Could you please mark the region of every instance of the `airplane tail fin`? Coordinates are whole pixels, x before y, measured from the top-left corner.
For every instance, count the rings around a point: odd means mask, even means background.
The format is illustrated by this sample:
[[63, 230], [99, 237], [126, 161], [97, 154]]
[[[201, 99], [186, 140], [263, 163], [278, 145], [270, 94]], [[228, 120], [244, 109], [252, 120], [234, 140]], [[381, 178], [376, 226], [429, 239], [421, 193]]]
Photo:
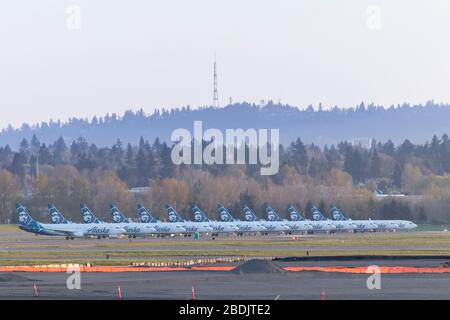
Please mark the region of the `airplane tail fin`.
[[209, 222], [209, 220], [206, 215], [197, 205], [193, 204], [191, 209], [194, 216], [194, 220], [197, 222]]
[[313, 206], [311, 209], [311, 213], [313, 220], [317, 221], [326, 220], [325, 216], [319, 211], [317, 207]]
[[287, 211], [289, 215], [291, 220], [294, 221], [299, 221], [304, 220], [304, 219], [301, 215], [292, 204], [289, 204], [287, 208]]
[[258, 221], [259, 219], [247, 205], [242, 208], [246, 222], [247, 221]]
[[66, 224], [70, 223], [69, 221], [65, 219], [65, 218], [60, 211], [56, 208], [54, 204], [48, 204], [48, 211], [50, 215], [52, 224]]
[[153, 216], [143, 205], [139, 204], [137, 207], [139, 212], [140, 217], [140, 221], [143, 223], [156, 223], [157, 221]]
[[110, 206], [111, 210], [112, 218], [113, 223], [128, 223], [129, 221], [119, 209], [118, 209], [116, 205], [112, 204]]
[[80, 209], [83, 216], [83, 222], [87, 224], [92, 223], [100, 223], [100, 222], [97, 218], [87, 206], [86, 204], [82, 203], [80, 205]]
[[348, 220], [340, 210], [334, 205], [332, 205], [331, 208], [332, 215], [334, 220]]
[[263, 206], [265, 212], [269, 221], [281, 221], [282, 219], [280, 217], [272, 208], [268, 203], [265, 203]]
[[222, 204], [218, 204], [217, 209], [218, 214], [219, 212], [220, 219], [221, 221], [226, 222], [230, 222], [235, 221], [235, 220], [229, 212]]
[[169, 221], [172, 222], [184, 222], [184, 220], [175, 210], [175, 209], [168, 204], [165, 205], [165, 206], [168, 216]]
[[17, 203], [16, 206], [16, 213], [18, 216], [19, 225], [23, 227], [31, 227], [36, 223], [35, 221], [28, 212], [24, 206], [19, 203]]

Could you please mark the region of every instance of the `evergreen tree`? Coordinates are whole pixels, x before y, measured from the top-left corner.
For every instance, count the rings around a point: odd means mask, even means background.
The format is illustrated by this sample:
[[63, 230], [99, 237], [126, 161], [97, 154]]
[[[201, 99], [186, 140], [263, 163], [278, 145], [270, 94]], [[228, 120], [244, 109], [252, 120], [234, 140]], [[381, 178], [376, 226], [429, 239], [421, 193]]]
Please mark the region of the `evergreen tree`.
[[171, 148], [169, 148], [165, 142], [164, 142], [161, 147], [161, 170], [160, 174], [161, 178], [167, 178], [174, 177], [175, 173], [175, 166], [171, 158]]
[[291, 143], [290, 148], [290, 152], [292, 155], [292, 165], [296, 168], [298, 172], [302, 174], [306, 174], [306, 172], [308, 164], [308, 157], [306, 148], [302, 141], [298, 137], [297, 140], [293, 143]]
[[28, 154], [29, 150], [29, 144], [27, 140], [27, 139], [23, 138], [20, 144], [20, 146], [19, 151], [24, 154]]
[[54, 163], [57, 164], [63, 164], [67, 162], [67, 147], [62, 137], [59, 137], [55, 144], [54, 149]]
[[395, 165], [392, 179], [393, 181], [393, 185], [398, 188], [401, 188], [402, 186], [402, 179], [403, 169], [401, 164], [397, 162]]
[[23, 182], [26, 172], [25, 166], [27, 165], [27, 159], [24, 152], [19, 152], [14, 154], [13, 160], [9, 169], [10, 172], [14, 175], [20, 178], [22, 182]]
[[40, 143], [38, 139], [34, 133], [31, 140], [31, 151], [35, 154], [39, 152], [41, 144]]
[[137, 177], [137, 182], [138, 186], [142, 186], [143, 187], [148, 185], [148, 179], [149, 177], [147, 168], [147, 159], [146, 154], [144, 150], [144, 144], [141, 144], [141, 147], [140, 147], [136, 156]]
[[381, 176], [381, 161], [378, 152], [375, 150], [372, 154], [371, 160], [370, 163], [370, 174], [369, 174], [371, 178], [377, 178]]

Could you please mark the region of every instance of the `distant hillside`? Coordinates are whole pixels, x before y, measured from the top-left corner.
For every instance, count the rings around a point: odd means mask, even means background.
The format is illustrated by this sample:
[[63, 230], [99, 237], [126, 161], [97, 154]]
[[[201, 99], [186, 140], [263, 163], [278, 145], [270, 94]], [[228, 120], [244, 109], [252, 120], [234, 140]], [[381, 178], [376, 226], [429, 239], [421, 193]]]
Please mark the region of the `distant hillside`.
[[23, 138], [30, 140], [34, 133], [42, 143], [54, 142], [60, 136], [69, 141], [82, 136], [98, 146], [110, 146], [119, 138], [124, 143], [136, 143], [141, 136], [151, 141], [156, 137], [168, 142], [172, 131], [177, 128], [186, 128], [192, 131], [194, 120], [203, 120], [204, 130], [210, 127], [222, 129], [231, 128], [280, 128], [281, 143], [289, 143], [298, 137], [307, 143], [313, 143], [323, 146], [357, 138], [374, 138], [380, 141], [386, 141], [390, 139], [396, 144], [408, 139], [416, 143], [423, 143], [434, 134], [439, 136], [445, 133], [450, 133], [450, 105], [437, 104], [430, 102], [425, 105], [410, 106], [406, 105], [387, 108], [372, 105], [366, 106], [362, 104], [355, 108], [344, 109], [336, 108], [325, 111], [321, 110], [315, 111], [311, 106], [304, 110], [286, 105], [278, 105], [270, 102], [263, 107], [245, 103], [230, 105], [219, 109], [210, 107], [195, 109], [186, 107], [165, 111], [157, 111], [149, 116], [143, 111], [134, 112], [128, 111], [122, 116], [108, 115], [102, 118], [94, 117], [91, 121], [72, 118], [66, 123], [52, 121], [35, 126], [25, 124], [19, 129], [8, 128], [0, 131], [0, 145], [8, 144], [15, 149]]

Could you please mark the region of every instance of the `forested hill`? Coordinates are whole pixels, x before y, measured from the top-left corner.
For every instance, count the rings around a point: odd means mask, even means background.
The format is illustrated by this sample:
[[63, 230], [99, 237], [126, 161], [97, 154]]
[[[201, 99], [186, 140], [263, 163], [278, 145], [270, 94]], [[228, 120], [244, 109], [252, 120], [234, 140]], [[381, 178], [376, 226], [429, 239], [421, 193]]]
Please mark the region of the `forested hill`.
[[245, 103], [231, 105], [221, 108], [206, 107], [197, 109], [186, 107], [169, 110], [158, 110], [149, 116], [142, 110], [137, 112], [127, 111], [124, 115], [120, 116], [114, 114], [99, 118], [95, 117], [89, 120], [72, 118], [67, 122], [52, 121], [34, 126], [24, 124], [19, 130], [9, 127], [0, 131], [0, 146], [8, 144], [16, 150], [23, 138], [30, 140], [34, 133], [42, 143], [50, 143], [60, 136], [70, 141], [82, 136], [98, 146], [111, 146], [118, 138], [124, 143], [135, 143], [142, 136], [150, 140], [158, 137], [163, 141], [169, 142], [171, 132], [177, 128], [187, 128], [192, 132], [193, 120], [202, 120], [204, 129], [211, 127], [222, 129], [231, 128], [280, 128], [281, 143], [287, 144], [299, 137], [306, 143], [314, 143], [322, 146], [326, 144], [335, 144], [341, 141], [364, 138], [372, 138], [383, 141], [391, 140], [395, 143], [401, 143], [405, 139], [418, 143], [423, 143], [431, 136], [435, 134], [439, 136], [445, 133], [450, 133], [450, 106], [429, 102], [425, 105], [405, 105], [387, 108], [362, 104], [354, 108], [334, 108], [326, 111], [321, 108], [308, 107], [304, 111], [292, 106], [269, 103], [263, 107]]

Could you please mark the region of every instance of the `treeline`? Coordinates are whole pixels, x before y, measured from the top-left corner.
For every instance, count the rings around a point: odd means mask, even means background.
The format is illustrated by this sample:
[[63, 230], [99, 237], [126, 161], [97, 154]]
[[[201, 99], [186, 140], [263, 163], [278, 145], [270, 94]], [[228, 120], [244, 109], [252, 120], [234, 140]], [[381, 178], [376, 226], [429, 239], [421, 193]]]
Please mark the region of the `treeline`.
[[135, 112], [130, 110], [120, 115], [112, 113], [102, 117], [84, 118], [71, 118], [66, 121], [52, 120], [33, 125], [25, 124], [18, 128], [8, 127], [0, 131], [0, 141], [17, 149], [21, 141], [25, 136], [29, 141], [35, 133], [43, 143], [50, 144], [59, 136], [75, 139], [81, 135], [89, 141], [95, 141], [98, 147], [112, 146], [120, 131], [120, 137], [125, 145], [129, 143], [135, 144], [141, 136], [159, 137], [161, 141], [169, 142], [171, 133], [178, 128], [191, 128], [194, 120], [202, 120], [205, 129], [216, 128], [223, 131], [227, 128], [282, 128], [281, 142], [287, 146], [299, 136], [308, 144], [314, 142], [322, 147], [326, 144], [330, 145], [360, 137], [375, 137], [382, 142], [392, 138], [394, 143], [399, 144], [406, 138], [421, 144], [434, 134], [441, 135], [449, 130], [450, 106], [430, 101], [424, 104], [416, 105], [405, 104], [387, 107], [362, 103], [354, 107], [334, 107], [326, 109], [321, 104], [299, 108], [269, 100], [258, 105], [244, 102], [228, 105], [222, 108], [205, 107], [193, 108], [189, 106], [169, 109], [156, 110], [149, 115], [141, 109]]
[[[450, 142], [447, 134], [423, 144], [414, 144], [407, 140], [396, 146], [392, 141], [382, 142], [373, 141], [370, 149], [344, 142], [322, 148], [313, 144], [305, 144], [299, 139], [286, 146], [280, 146], [280, 170], [275, 176], [260, 176], [259, 165], [174, 165], [171, 160], [172, 147], [157, 139], [150, 142], [142, 137], [137, 145], [123, 145], [120, 140], [110, 147], [98, 147], [81, 137], [68, 143], [61, 137], [49, 145], [41, 143], [35, 135], [30, 141], [23, 139], [18, 150], [13, 150], [8, 146], [0, 147], [0, 222], [14, 221], [14, 202], [20, 199], [44, 219], [46, 203], [55, 202], [70, 218], [79, 220], [79, 202], [88, 202], [104, 219], [109, 219], [108, 204], [115, 201], [127, 213], [135, 213], [136, 202], [143, 202], [161, 218], [166, 217], [162, 206], [167, 202], [172, 202], [180, 211], [187, 210], [189, 203], [196, 202], [214, 217], [217, 203], [221, 202], [228, 206], [236, 215], [240, 216], [239, 208], [244, 204], [251, 205], [258, 213], [264, 201], [268, 201], [285, 216], [285, 206], [290, 202], [295, 203], [300, 209], [308, 211], [313, 202], [327, 213], [330, 204], [336, 203], [353, 218], [399, 218], [412, 219], [419, 222], [449, 223], [450, 189]], [[372, 193], [377, 190], [386, 193], [401, 192], [411, 196], [404, 199], [379, 201]], [[147, 186], [151, 187], [143, 193], [132, 193], [128, 189]], [[203, 140], [203, 147], [210, 143]]]

